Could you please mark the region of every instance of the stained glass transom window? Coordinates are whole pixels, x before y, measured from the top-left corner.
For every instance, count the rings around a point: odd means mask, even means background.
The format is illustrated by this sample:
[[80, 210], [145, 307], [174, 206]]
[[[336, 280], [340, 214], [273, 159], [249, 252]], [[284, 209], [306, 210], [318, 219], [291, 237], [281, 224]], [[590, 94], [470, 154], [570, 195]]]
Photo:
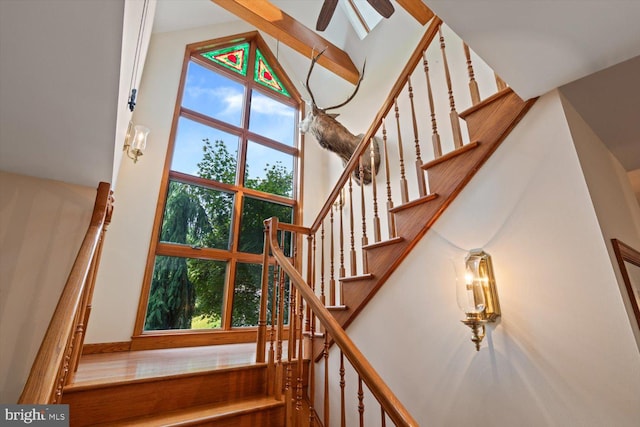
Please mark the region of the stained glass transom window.
[[210, 60], [236, 72], [246, 77], [248, 67], [249, 43], [242, 43], [242, 44], [218, 50], [203, 53], [202, 56]]
[[[248, 42], [237, 45], [203, 53], [200, 55], [215, 63], [221, 65], [244, 76], [247, 76], [249, 57], [250, 44]], [[256, 49], [256, 56], [254, 66], [254, 81], [280, 94], [290, 97], [290, 95], [273, 69], [259, 49]]]
[[255, 71], [254, 80], [259, 83], [277, 92], [287, 96], [290, 96], [262, 54], [258, 48], [256, 54]]

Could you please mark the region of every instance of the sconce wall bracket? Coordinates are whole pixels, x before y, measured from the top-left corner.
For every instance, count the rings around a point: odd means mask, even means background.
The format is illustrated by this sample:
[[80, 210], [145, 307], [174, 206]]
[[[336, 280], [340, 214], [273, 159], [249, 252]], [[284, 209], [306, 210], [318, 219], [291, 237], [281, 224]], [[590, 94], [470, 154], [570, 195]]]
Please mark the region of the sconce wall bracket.
[[490, 255], [485, 252], [481, 249], [472, 249], [465, 259], [466, 270], [471, 272], [473, 276], [472, 280], [481, 283], [481, 296], [484, 301], [484, 308], [482, 311], [473, 313], [466, 313], [466, 319], [462, 320], [463, 323], [472, 329], [473, 335], [471, 340], [475, 345], [477, 351], [479, 351], [481, 342], [485, 336], [485, 325], [489, 322], [495, 322], [501, 314], [500, 306], [497, 293], [494, 273]]

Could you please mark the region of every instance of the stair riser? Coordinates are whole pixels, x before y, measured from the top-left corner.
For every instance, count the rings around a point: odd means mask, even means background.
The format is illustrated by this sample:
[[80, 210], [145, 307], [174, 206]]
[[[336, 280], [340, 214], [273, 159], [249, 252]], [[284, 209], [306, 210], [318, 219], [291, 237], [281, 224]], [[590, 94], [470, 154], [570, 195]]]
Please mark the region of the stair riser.
[[[343, 284], [344, 303], [349, 310], [332, 313], [338, 322], [346, 328], [363, 308], [406, 256], [466, 185], [532, 105], [534, 101], [524, 102], [510, 90], [506, 90], [476, 106], [465, 115], [470, 132], [471, 143], [459, 153], [452, 153], [440, 162], [427, 165], [427, 174], [429, 182], [429, 191], [437, 197], [423, 203], [414, 204], [410, 203], [395, 208], [394, 213], [397, 235], [406, 241], [402, 243], [373, 248], [370, 252], [365, 249], [370, 272], [374, 277], [365, 282], [360, 280]], [[321, 344], [315, 348], [315, 357], [321, 354]]]
[[[206, 426], [217, 427], [282, 427], [285, 416], [284, 406], [273, 408], [271, 408], [246, 414], [238, 415], [221, 419], [217, 419], [191, 423], [186, 425], [191, 426], [198, 426], [202, 427]], [[181, 427], [186, 424], [180, 424]]]
[[62, 403], [70, 404], [71, 426], [86, 426], [128, 418], [152, 415], [162, 411], [169, 411], [186, 407], [233, 400], [264, 394], [266, 378], [266, 368], [261, 366], [257, 368], [209, 372], [196, 375], [155, 379], [151, 381], [110, 385], [86, 389], [64, 390]]

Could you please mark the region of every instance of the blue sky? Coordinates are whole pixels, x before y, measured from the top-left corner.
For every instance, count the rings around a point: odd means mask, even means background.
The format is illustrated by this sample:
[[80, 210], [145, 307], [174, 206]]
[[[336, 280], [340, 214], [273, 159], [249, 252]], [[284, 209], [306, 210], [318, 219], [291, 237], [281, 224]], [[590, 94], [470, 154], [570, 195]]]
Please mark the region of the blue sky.
[[[241, 126], [244, 94], [244, 87], [236, 82], [197, 64], [190, 62], [182, 102], [182, 106], [237, 126]], [[202, 139], [207, 138], [212, 141], [219, 140], [224, 141], [230, 153], [236, 153], [238, 146], [238, 137], [182, 117], [179, 123], [171, 169], [191, 174], [197, 175], [197, 164], [202, 158]], [[254, 90], [252, 97], [249, 130], [290, 146], [294, 145], [297, 132], [294, 109]], [[251, 177], [262, 177], [265, 166], [280, 161], [290, 170], [294, 167], [292, 156], [250, 141], [247, 155], [249, 168]]]

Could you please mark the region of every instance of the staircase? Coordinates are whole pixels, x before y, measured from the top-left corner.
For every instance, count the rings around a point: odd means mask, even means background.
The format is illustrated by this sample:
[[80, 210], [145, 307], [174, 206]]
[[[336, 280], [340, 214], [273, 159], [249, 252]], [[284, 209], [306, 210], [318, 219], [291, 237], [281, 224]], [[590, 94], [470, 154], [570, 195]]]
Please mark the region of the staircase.
[[361, 275], [339, 278], [342, 286], [343, 300], [342, 305], [329, 308], [342, 327], [346, 328], [366, 305], [411, 250], [472, 178], [512, 129], [525, 114], [535, 101], [524, 102], [511, 90], [506, 88], [471, 108], [461, 113], [460, 117], [466, 120], [472, 142], [461, 147], [421, 166], [427, 173], [430, 194], [390, 209], [395, 222], [397, 236], [377, 243], [367, 245], [362, 248], [365, 254], [368, 273]]
[[[219, 363], [223, 366], [189, 372], [198, 361], [193, 360], [189, 349], [171, 350], [171, 357], [176, 360], [166, 360], [166, 350], [139, 351], [135, 362], [123, 370], [117, 362], [118, 354], [86, 356], [87, 361], [96, 356], [104, 360], [103, 365], [115, 367], [111, 372], [105, 372], [104, 378], [82, 379], [83, 370], [89, 370], [81, 363], [79, 371], [80, 379], [64, 388], [62, 402], [70, 405], [70, 425], [75, 426], [107, 425], [112, 426], [262, 426], [281, 426], [284, 418], [284, 402], [267, 393], [267, 363], [248, 363], [236, 365], [224, 365], [225, 355], [220, 355], [215, 348], [209, 347], [198, 350], [199, 354], [209, 351], [210, 355], [209, 365], [213, 366]], [[181, 363], [185, 366], [182, 370], [162, 369], [163, 364], [173, 366]], [[150, 370], [146, 364], [153, 364], [154, 368]], [[144, 374], [149, 369], [149, 375]]]
[[[266, 222], [262, 296], [256, 361], [242, 365], [160, 375], [70, 381], [66, 374], [73, 371], [68, 364], [59, 368], [62, 373], [57, 388], [45, 392], [62, 397], [61, 403], [70, 404], [71, 425], [184, 426], [206, 425], [227, 426], [335, 425], [336, 412], [345, 425], [345, 358], [351, 365], [357, 377], [360, 426], [364, 419], [364, 385], [380, 404], [381, 425], [390, 420], [397, 425], [410, 426], [418, 425], [344, 332], [414, 247], [467, 184], [532, 105], [534, 101], [524, 101], [498, 81], [498, 92], [480, 102], [468, 48], [465, 44], [466, 67], [469, 71], [472, 106], [458, 114], [454, 103], [440, 20], [435, 17], [355, 152], [311, 227], [281, 224], [275, 218]], [[441, 49], [449, 98], [444, 110], [450, 110], [454, 150], [443, 154], [436, 122], [427, 55], [428, 49]], [[381, 135], [384, 163], [387, 194], [386, 207], [387, 236], [382, 238], [374, 172], [372, 186], [352, 185], [353, 171], [359, 167], [363, 178], [361, 157], [368, 155], [370, 142]], [[422, 161], [420, 150], [419, 124], [414, 103], [414, 88], [411, 82], [422, 62], [425, 72], [432, 132], [433, 160]], [[402, 144], [404, 130], [400, 124], [400, 110], [411, 120], [413, 135], [404, 139], [414, 139], [416, 158], [406, 162], [407, 170], [415, 172], [415, 188], [419, 196], [409, 200]], [[341, 407], [338, 411], [329, 407], [329, 348], [335, 342], [340, 359], [339, 382]], [[298, 245], [293, 262], [279, 250], [277, 233], [280, 229], [295, 234]], [[388, 147], [392, 142], [398, 146], [399, 166], [391, 171]], [[267, 297], [271, 287], [276, 324], [267, 322]], [[402, 203], [394, 207], [390, 189], [400, 182]], [[459, 120], [465, 120], [469, 143], [462, 143]], [[283, 326], [285, 298], [289, 298], [288, 333]], [[397, 135], [389, 137], [385, 123], [397, 124]], [[323, 374], [316, 379], [315, 368], [324, 362]], [[373, 244], [367, 238], [367, 224], [372, 225]], [[285, 297], [286, 276], [291, 286], [290, 297]], [[322, 409], [315, 399], [316, 391], [323, 396]], [[354, 223], [362, 222], [362, 230], [354, 230]], [[79, 353], [77, 349], [64, 351], [68, 355]], [[269, 266], [273, 266], [273, 277], [268, 277]], [[408, 100], [400, 101], [401, 94], [408, 94]], [[373, 213], [373, 218], [365, 218], [365, 211]], [[356, 236], [363, 243], [355, 247]], [[310, 359], [320, 363], [304, 363]]]

